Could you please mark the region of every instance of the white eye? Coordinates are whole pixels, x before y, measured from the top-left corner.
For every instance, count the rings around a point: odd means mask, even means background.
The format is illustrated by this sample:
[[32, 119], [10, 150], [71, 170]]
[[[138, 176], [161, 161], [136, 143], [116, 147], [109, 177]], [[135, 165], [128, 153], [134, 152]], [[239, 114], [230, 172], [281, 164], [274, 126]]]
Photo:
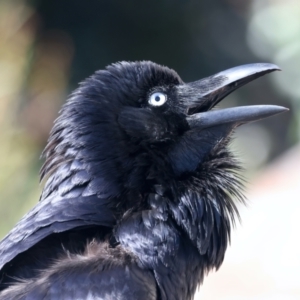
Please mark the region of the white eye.
[[167, 97], [166, 94], [160, 92], [156, 92], [156, 93], [151, 94], [148, 101], [150, 105], [155, 106], [161, 106], [167, 101]]

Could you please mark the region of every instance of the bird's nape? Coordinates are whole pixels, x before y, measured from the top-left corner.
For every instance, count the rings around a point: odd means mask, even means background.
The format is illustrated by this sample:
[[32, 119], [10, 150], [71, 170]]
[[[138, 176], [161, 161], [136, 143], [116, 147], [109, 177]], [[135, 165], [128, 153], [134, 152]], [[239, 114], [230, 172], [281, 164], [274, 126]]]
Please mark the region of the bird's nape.
[[184, 83], [175, 71], [151, 62], [120, 62], [99, 71], [81, 83], [80, 87], [69, 97], [54, 125], [44, 152], [45, 162], [41, 171], [41, 179], [46, 178], [41, 200], [15, 227], [0, 243], [0, 299], [58, 299], [75, 298], [168, 300], [192, 299], [197, 287], [203, 280], [204, 274], [222, 264], [227, 246], [230, 240], [231, 227], [238, 215], [236, 201], [243, 201], [240, 165], [227, 146], [232, 132], [237, 126], [286, 111], [284, 107], [268, 105], [239, 107], [220, 110], [213, 109], [215, 105], [230, 93], [245, 84], [265, 74], [280, 69], [273, 64], [252, 64], [231, 69], [192, 83]]

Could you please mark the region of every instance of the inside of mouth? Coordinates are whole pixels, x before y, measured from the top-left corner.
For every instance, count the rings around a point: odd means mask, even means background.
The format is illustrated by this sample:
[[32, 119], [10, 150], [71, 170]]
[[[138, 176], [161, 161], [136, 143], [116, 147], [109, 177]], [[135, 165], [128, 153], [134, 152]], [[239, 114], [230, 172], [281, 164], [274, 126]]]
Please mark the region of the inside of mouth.
[[[216, 94], [212, 100], [211, 97], [210, 97], [202, 102], [200, 105], [193, 105], [187, 108], [187, 115], [189, 115], [189, 116], [197, 113], [206, 112], [213, 109], [219, 102], [225, 98], [228, 94], [224, 94], [226, 95], [219, 97]], [[211, 94], [210, 96], [212, 96]]]
[[246, 77], [248, 78], [243, 78], [218, 89], [209, 94], [205, 97], [200, 105], [194, 105], [190, 106], [187, 110], [187, 115], [192, 115], [196, 113], [199, 113], [208, 111], [212, 109], [221, 101], [237, 89], [241, 87], [251, 81], [252, 81], [252, 77]]

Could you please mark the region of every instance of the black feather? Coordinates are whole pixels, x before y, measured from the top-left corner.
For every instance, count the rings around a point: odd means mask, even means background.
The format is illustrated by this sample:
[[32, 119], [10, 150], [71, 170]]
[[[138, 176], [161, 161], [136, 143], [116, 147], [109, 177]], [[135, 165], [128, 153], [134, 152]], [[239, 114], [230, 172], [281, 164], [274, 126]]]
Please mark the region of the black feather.
[[[233, 122], [200, 129], [188, 122], [192, 112], [206, 111], [212, 107], [207, 95], [202, 100], [201, 95], [223, 83], [224, 76], [212, 83], [207, 79], [200, 85], [184, 83], [174, 70], [149, 62], [123, 62], [109, 66], [82, 82], [63, 107], [55, 123], [43, 154], [45, 161], [40, 174], [41, 179], [46, 181], [40, 201], [15, 227], [0, 243], [0, 299], [86, 299], [92, 296], [101, 299], [192, 299], [197, 287], [203, 280], [204, 275], [213, 268], [218, 269], [222, 263], [230, 237], [231, 228], [238, 216], [237, 202], [243, 202], [240, 166], [228, 149], [232, 131], [237, 125]], [[165, 94], [167, 101], [162, 105], [150, 105], [149, 98], [154, 92]]]

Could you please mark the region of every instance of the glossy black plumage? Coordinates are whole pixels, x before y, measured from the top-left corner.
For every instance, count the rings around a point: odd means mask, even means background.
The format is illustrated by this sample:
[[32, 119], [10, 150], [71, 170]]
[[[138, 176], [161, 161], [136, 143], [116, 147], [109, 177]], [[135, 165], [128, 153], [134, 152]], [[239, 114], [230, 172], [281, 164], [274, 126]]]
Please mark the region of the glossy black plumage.
[[[284, 108], [272, 106], [245, 108], [241, 110], [228, 110], [214, 115], [207, 112], [232, 91], [251, 80], [277, 69], [275, 65], [261, 64], [239, 67], [193, 83], [185, 84], [174, 71], [150, 62], [122, 62], [97, 72], [81, 84], [64, 105], [50, 135], [48, 143], [44, 151], [45, 162], [40, 177], [46, 181], [40, 201], [15, 227], [0, 243], [0, 299], [192, 299], [197, 286], [202, 282], [205, 273], [221, 265], [230, 237], [231, 226], [238, 214], [235, 201], [243, 201], [239, 164], [227, 148], [233, 129], [241, 124], [284, 111]], [[155, 92], [163, 96], [151, 100]], [[167, 102], [159, 104], [164, 96]]]

